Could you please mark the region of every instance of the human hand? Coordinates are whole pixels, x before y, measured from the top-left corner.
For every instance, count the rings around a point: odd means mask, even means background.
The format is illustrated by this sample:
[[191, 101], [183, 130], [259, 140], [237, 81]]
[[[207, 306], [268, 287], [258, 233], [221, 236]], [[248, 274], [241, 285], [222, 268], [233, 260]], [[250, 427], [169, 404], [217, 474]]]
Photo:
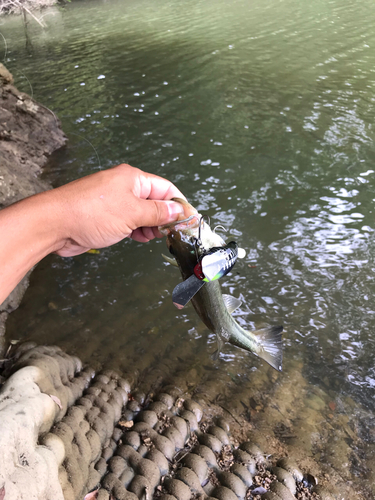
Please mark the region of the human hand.
[[80, 254], [92, 248], [102, 248], [118, 242], [127, 236], [137, 241], [146, 242], [160, 234], [156, 227], [175, 221], [184, 213], [184, 208], [181, 204], [170, 201], [173, 197], [184, 198], [180, 191], [168, 180], [141, 171], [128, 165], [120, 165], [111, 169], [93, 174], [55, 189], [32, 196], [0, 210], [0, 300], [0, 304], [29, 270], [49, 253], [55, 252], [62, 256], [72, 256]]
[[183, 205], [169, 200], [174, 197], [185, 198], [181, 193], [170, 181], [152, 174], [146, 173], [136, 168], [123, 164], [110, 169], [90, 175], [53, 190], [55, 196], [58, 196], [62, 219], [64, 236], [61, 240], [64, 244], [55, 251], [61, 256], [72, 256], [80, 254], [92, 248], [101, 248], [109, 246], [118, 242], [124, 238], [129, 237], [140, 242], [146, 242], [156, 237], [161, 237], [157, 227], [177, 220], [180, 214], [184, 213]]

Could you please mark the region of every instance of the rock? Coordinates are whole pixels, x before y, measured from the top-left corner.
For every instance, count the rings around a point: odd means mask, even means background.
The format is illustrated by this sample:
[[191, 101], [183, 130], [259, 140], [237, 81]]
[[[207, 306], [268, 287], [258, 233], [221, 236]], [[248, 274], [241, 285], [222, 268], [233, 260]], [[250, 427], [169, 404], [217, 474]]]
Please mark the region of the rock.
[[294, 496], [288, 488], [278, 481], [273, 481], [270, 486], [270, 490], [279, 496], [281, 500], [295, 500]]
[[255, 459], [246, 452], [245, 451], [240, 449], [237, 449], [233, 451], [234, 460], [238, 463], [241, 463], [245, 465], [251, 474], [255, 474], [256, 468], [256, 464]]
[[194, 413], [190, 411], [186, 410], [182, 410], [179, 414], [181, 418], [182, 418], [187, 422], [189, 426], [189, 430], [192, 432], [196, 431], [198, 428], [198, 422], [196, 417]]
[[218, 499], [219, 500], [238, 500], [236, 495], [233, 491], [228, 488], [224, 486], [218, 486], [220, 487], [216, 487], [212, 493], [213, 497]]
[[224, 471], [225, 472], [220, 473], [218, 477], [222, 485], [232, 490], [239, 499], [244, 499], [246, 494], [247, 488], [242, 480], [238, 476], [233, 473]]
[[278, 481], [288, 488], [293, 495], [295, 495], [296, 491], [296, 484], [294, 479], [292, 475], [284, 469], [279, 467], [273, 467], [272, 466], [271, 471], [277, 477]]
[[301, 482], [303, 479], [303, 474], [302, 472], [295, 463], [288, 458], [286, 457], [285, 457], [278, 460], [276, 465], [288, 471], [293, 477], [296, 481]]
[[139, 412], [136, 419], [138, 421], [146, 422], [148, 424], [152, 427], [154, 427], [158, 421], [158, 419], [157, 414], [153, 411], [146, 410]]
[[170, 410], [174, 403], [174, 399], [171, 395], [164, 393], [159, 393], [159, 394], [155, 396], [155, 401], [159, 401], [163, 403], [167, 406], [168, 410], [169, 408]]
[[192, 453], [197, 455], [204, 459], [209, 467], [214, 469], [218, 469], [218, 467], [215, 455], [211, 449], [204, 445], [197, 445], [192, 449]]
[[228, 424], [227, 420], [222, 417], [218, 417], [216, 420], [216, 425], [222, 429], [227, 433], [229, 433], [230, 429], [229, 422]]
[[131, 446], [137, 451], [141, 443], [140, 435], [137, 432], [131, 431], [124, 433], [122, 438], [122, 442]]
[[203, 415], [202, 409], [200, 405], [196, 402], [190, 399], [191, 400], [185, 400], [184, 403], [184, 407], [185, 409], [194, 413], [196, 417], [198, 422], [200, 421]]
[[231, 467], [230, 471], [241, 479], [247, 487], [250, 487], [253, 483], [253, 476], [245, 466], [237, 463], [236, 463], [231, 466]]
[[219, 439], [223, 445], [227, 445], [230, 443], [229, 440], [227, 433], [221, 428], [218, 426], [211, 426], [207, 431], [207, 433], [212, 435]]
[[[40, 106], [26, 94], [18, 91], [13, 85], [13, 76], [0, 62], [0, 140], [0, 203], [0, 209], [27, 197], [51, 188], [49, 184], [39, 178], [48, 156], [65, 144], [67, 139], [61, 130], [59, 120], [47, 108]], [[3, 313], [9, 313], [16, 309], [19, 305], [28, 285], [28, 274], [0, 306], [0, 332], [4, 327], [6, 317]]]
[[261, 498], [265, 500], [281, 500], [279, 496], [273, 492], [271, 491], [267, 491]]
[[207, 477], [208, 471], [208, 467], [206, 462], [201, 456], [191, 453], [190, 453], [181, 458], [181, 463], [195, 472], [198, 477], [201, 484], [204, 482]]
[[214, 436], [210, 434], [203, 433], [198, 436], [199, 443], [210, 448], [213, 452], [220, 453], [221, 450], [223, 445], [221, 441]]
[[181, 467], [176, 474], [176, 479], [178, 479], [185, 483], [190, 489], [191, 490], [193, 494], [204, 494], [204, 492], [201, 486], [201, 484], [198, 477], [195, 473], [194, 471], [187, 467]]
[[2, 83], [3, 84], [12, 84], [14, 83], [12, 74], [10, 73], [2, 63], [0, 63], [0, 80]]
[[166, 478], [164, 484], [165, 488], [168, 492], [169, 493], [177, 498], [177, 500], [190, 500], [192, 496], [190, 488], [183, 482], [177, 479], [172, 479]]
[[263, 453], [258, 446], [250, 442], [245, 442], [240, 445], [240, 449], [244, 451], [254, 458], [257, 462], [263, 463], [265, 461]]
[[147, 452], [146, 458], [152, 461], [156, 464], [159, 469], [160, 473], [160, 475], [164, 475], [168, 473], [169, 467], [168, 462], [164, 455], [158, 450], [155, 448], [151, 448], [148, 453]]
[[312, 491], [317, 494], [318, 494], [321, 500], [335, 500], [333, 499], [337, 497], [333, 494], [327, 489], [320, 485], [317, 485], [313, 487]]

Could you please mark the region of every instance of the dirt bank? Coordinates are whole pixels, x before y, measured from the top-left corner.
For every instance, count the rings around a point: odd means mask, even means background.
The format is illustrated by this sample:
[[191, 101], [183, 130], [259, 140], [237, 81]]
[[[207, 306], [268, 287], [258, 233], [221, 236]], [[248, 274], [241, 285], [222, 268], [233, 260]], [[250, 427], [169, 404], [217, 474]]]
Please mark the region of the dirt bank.
[[[0, 15], [17, 14], [23, 14], [26, 21], [26, 15], [34, 17], [31, 11], [39, 10], [49, 6], [54, 5], [60, 2], [57, 0], [0, 0]], [[63, 1], [59, 3], [64, 3]]]
[[[18, 91], [13, 84], [13, 77], [4, 66], [0, 63], [0, 209], [19, 200], [50, 188], [48, 184], [40, 179], [43, 167], [52, 153], [64, 145], [67, 140], [60, 127], [60, 122], [52, 111], [39, 104], [26, 94]], [[26, 277], [11, 294], [0, 307], [0, 354], [2, 349], [5, 330], [5, 322], [9, 313], [17, 308], [28, 285], [28, 277]]]

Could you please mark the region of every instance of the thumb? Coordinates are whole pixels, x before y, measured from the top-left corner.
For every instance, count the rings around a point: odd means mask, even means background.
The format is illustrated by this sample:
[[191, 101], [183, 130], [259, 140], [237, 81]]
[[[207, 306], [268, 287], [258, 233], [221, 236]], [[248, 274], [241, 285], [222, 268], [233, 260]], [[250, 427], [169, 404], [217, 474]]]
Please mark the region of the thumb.
[[167, 224], [178, 220], [179, 216], [184, 214], [184, 207], [180, 203], [168, 200], [140, 200], [140, 204], [141, 214], [137, 221], [138, 227], [153, 227]]

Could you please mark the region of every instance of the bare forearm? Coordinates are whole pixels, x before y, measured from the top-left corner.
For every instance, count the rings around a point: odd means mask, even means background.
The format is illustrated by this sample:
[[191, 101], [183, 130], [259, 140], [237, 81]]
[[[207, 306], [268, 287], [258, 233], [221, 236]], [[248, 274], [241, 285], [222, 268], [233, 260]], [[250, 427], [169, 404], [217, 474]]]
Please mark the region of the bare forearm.
[[84, 252], [91, 248], [100, 248], [112, 245], [129, 236], [138, 241], [146, 242], [160, 234], [156, 227], [176, 220], [183, 211], [182, 205], [169, 200], [183, 197], [182, 193], [171, 183], [165, 179], [143, 172], [128, 165], [120, 165], [111, 169], [90, 175], [61, 187], [23, 200], [0, 211], [0, 305], [29, 270], [49, 253], [56, 252], [62, 256], [73, 256]]
[[21, 201], [0, 211], [0, 305], [18, 283], [32, 267], [48, 254], [61, 248], [65, 240], [62, 225], [61, 210], [57, 198], [53, 192], [46, 192]]

